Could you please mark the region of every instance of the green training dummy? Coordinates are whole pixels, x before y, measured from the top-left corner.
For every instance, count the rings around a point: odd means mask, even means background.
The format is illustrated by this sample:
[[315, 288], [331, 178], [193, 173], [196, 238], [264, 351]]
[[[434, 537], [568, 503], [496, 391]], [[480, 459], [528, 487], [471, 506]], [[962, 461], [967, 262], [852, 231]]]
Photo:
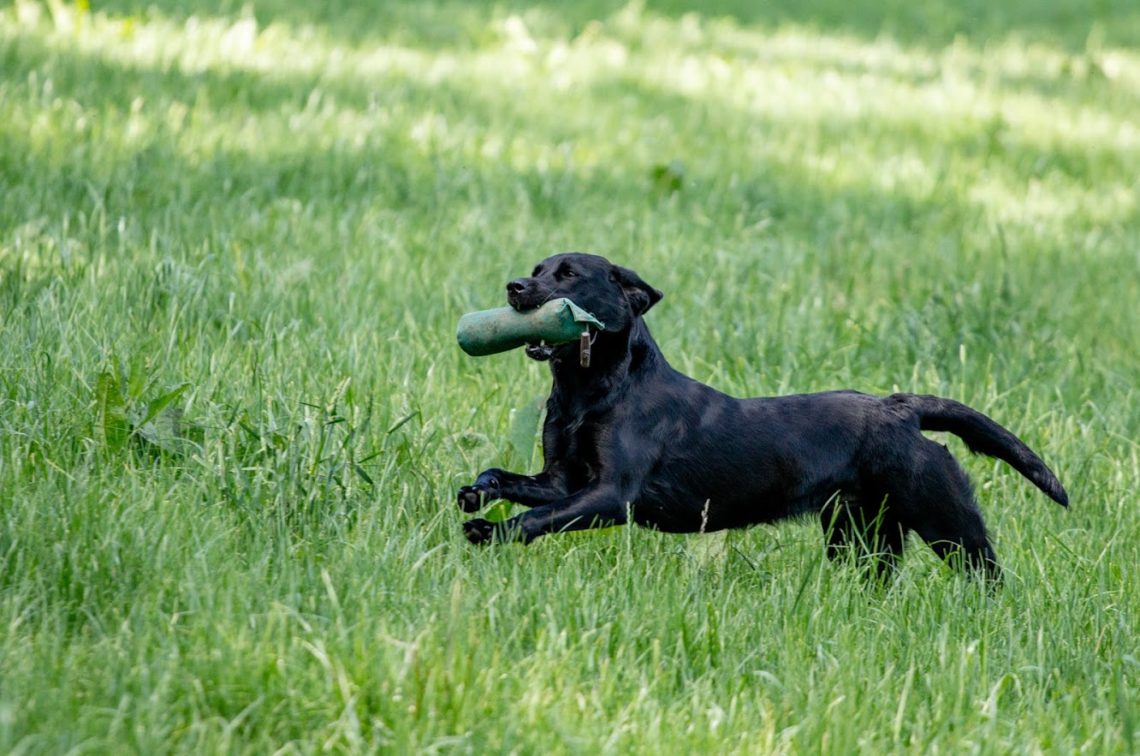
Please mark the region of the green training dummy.
[[528, 344], [560, 344], [582, 339], [592, 325], [596, 329], [604, 328], [604, 324], [568, 299], [560, 298], [549, 301], [537, 309], [521, 312], [507, 307], [468, 313], [460, 318], [457, 330], [457, 339], [462, 350], [471, 356], [484, 356], [509, 350]]

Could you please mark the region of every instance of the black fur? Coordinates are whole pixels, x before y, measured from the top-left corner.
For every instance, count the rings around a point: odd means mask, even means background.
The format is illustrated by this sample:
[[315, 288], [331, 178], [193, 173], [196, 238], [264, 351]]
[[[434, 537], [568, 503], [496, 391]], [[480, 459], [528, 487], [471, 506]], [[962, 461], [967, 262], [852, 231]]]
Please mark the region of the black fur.
[[538, 475], [525, 475], [489, 468], [457, 493], [459, 506], [468, 513], [495, 499], [506, 499], [532, 508], [498, 526], [478, 517], [463, 524], [467, 538], [477, 544], [499, 539], [529, 541], [548, 533], [633, 522], [671, 532], [694, 532], [743, 527], [808, 513], [820, 513], [832, 557], [854, 546], [878, 556], [880, 568], [890, 568], [902, 552], [906, 534], [913, 530], [944, 558], [959, 553], [966, 563], [996, 578], [999, 570], [967, 477], [945, 447], [923, 436], [920, 431], [948, 431], [963, 438], [971, 450], [1005, 460], [1061, 505], [1069, 503], [1065, 489], [1041, 459], [1012, 433], [977, 411], [949, 399], [908, 394], [877, 397], [850, 391], [739, 400], [674, 371], [658, 348], [641, 316], [663, 297], [636, 274], [597, 256], [573, 253], [548, 257], [529, 276], [508, 283], [508, 304], [523, 312], [556, 297], [568, 297], [606, 323], [596, 335], [590, 367], [579, 366], [578, 344], [527, 347], [529, 357], [550, 361], [553, 381], [543, 433], [545, 466]]

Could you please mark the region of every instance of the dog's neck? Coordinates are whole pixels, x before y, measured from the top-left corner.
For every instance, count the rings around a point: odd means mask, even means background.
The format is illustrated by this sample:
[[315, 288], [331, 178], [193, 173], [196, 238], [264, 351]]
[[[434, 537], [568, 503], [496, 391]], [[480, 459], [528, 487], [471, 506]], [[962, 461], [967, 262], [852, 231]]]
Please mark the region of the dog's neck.
[[590, 367], [582, 367], [579, 363], [576, 344], [550, 361], [556, 392], [571, 396], [613, 395], [616, 399], [626, 388], [631, 375], [647, 375], [659, 367], [668, 368], [668, 364], [642, 318], [637, 317], [629, 328], [616, 332], [598, 332], [592, 346]]

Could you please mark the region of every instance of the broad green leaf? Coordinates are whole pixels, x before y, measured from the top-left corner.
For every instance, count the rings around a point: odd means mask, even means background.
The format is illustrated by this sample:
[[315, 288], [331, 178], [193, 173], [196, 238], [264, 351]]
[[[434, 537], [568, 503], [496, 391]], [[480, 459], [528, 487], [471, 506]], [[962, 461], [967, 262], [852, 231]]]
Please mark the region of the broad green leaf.
[[159, 414], [180, 397], [191, 385], [187, 382], [164, 394], [148, 403], [145, 416], [136, 425], [143, 426], [155, 419]]
[[525, 467], [530, 465], [533, 455], [538, 431], [538, 427], [543, 408], [543, 397], [539, 396], [520, 407], [511, 410], [509, 438], [510, 447], [516, 457], [519, 464]]
[[481, 516], [491, 522], [501, 522], [510, 518], [513, 510], [513, 505], [507, 501], [498, 501], [486, 508]]
[[148, 421], [135, 427], [134, 432], [140, 440], [166, 452], [178, 455], [186, 455], [192, 453], [197, 444], [188, 437], [184, 430], [182, 423], [183, 411], [177, 407], [167, 407]]
[[130, 434], [130, 427], [127, 417], [126, 407], [118, 376], [112, 370], [105, 370], [97, 377], [96, 396], [99, 426], [104, 444], [111, 452], [118, 452], [126, 443]]

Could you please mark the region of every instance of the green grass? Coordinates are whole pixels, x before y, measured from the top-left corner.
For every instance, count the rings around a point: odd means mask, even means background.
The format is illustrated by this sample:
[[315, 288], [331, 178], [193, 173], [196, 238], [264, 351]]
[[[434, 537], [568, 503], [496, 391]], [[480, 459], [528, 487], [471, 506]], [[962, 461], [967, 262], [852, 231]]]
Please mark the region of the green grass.
[[[94, 3], [91, 10], [19, 0], [0, 17], [0, 752], [650, 752], [1130, 752], [1140, 738], [1137, 567], [1140, 562], [1140, 255], [1140, 14], [1130, 3], [1026, 0], [1004, 3], [721, 2], [689, 14], [680, 3], [383, 3], [222, 2]], [[453, 326], [462, 312], [501, 304], [502, 284], [553, 250], [595, 250], [634, 268], [667, 296], [648, 318], [670, 360], [686, 372], [739, 396], [838, 388], [942, 393], [974, 405], [1016, 431], [1056, 469], [1073, 497], [1071, 511], [1059, 509], [1010, 469], [947, 441], [971, 471], [1009, 581], [996, 594], [946, 568], [916, 543], [889, 591], [870, 590], [853, 566], [826, 562], [817, 525], [791, 523], [722, 536], [680, 537], [631, 528], [548, 538], [527, 547], [474, 550], [463, 541], [453, 491], [488, 465], [536, 466], [526, 407], [549, 386], [545, 370], [517, 353], [471, 360], [456, 349]]]

